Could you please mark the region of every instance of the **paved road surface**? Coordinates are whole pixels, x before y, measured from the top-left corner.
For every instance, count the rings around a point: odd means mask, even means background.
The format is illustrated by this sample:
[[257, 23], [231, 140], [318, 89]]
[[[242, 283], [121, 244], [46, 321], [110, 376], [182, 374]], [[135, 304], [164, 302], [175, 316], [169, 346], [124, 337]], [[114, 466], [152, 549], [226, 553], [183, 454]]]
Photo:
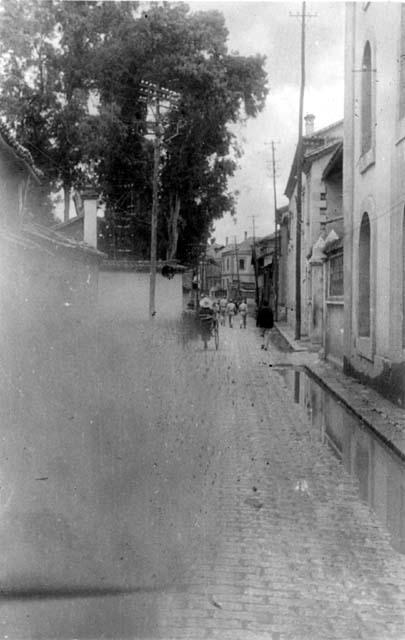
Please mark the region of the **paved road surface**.
[[0, 541], [4, 553], [0, 561], [3, 594], [0, 619], [0, 638], [146, 638], [302, 640], [403, 640], [405, 636], [405, 559], [391, 548], [387, 534], [359, 497], [353, 481], [311, 431], [298, 406], [293, 403], [280, 375], [267, 364], [295, 358], [272, 347], [267, 353], [260, 350], [256, 329], [221, 328], [220, 349], [204, 351], [191, 329], [181, 333], [166, 325], [152, 331], [146, 326], [118, 318], [68, 336], [64, 343], [50, 344], [48, 354], [36, 353], [34, 346], [23, 365], [16, 366], [3, 385], [2, 411], [3, 439]]

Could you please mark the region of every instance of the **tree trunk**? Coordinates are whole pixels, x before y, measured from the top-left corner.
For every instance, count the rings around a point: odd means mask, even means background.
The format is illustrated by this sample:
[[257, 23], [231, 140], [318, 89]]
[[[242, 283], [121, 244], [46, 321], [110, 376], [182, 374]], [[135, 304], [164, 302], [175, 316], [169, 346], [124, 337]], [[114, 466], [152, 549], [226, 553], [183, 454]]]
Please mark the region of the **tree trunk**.
[[177, 250], [178, 238], [178, 223], [181, 204], [180, 196], [176, 193], [170, 202], [170, 208], [168, 224], [168, 237], [167, 260], [170, 260], [175, 258]]
[[66, 222], [69, 220], [70, 210], [70, 186], [65, 184], [64, 184], [63, 188], [64, 196], [64, 222]]

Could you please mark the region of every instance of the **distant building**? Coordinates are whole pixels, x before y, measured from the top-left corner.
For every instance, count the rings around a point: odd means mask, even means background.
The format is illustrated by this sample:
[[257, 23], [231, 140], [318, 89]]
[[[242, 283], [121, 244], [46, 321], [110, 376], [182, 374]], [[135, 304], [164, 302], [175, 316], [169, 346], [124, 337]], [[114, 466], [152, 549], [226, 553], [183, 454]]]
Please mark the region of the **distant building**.
[[214, 242], [208, 244], [206, 250], [199, 263], [200, 271], [199, 278], [201, 291], [207, 292], [212, 296], [218, 296], [222, 294], [222, 252], [224, 248], [224, 245]]
[[245, 232], [244, 240], [239, 243], [229, 243], [227, 238], [225, 246], [222, 250], [222, 287], [227, 293], [229, 297], [236, 297], [247, 298], [255, 300], [256, 294], [256, 281], [254, 260], [252, 260], [252, 249], [255, 243], [254, 238], [247, 236], [247, 232]]
[[257, 263], [258, 295], [259, 300], [267, 300], [274, 311], [275, 307], [276, 290], [275, 285], [276, 270], [275, 265], [276, 233], [271, 234], [257, 239], [255, 249], [255, 255]]

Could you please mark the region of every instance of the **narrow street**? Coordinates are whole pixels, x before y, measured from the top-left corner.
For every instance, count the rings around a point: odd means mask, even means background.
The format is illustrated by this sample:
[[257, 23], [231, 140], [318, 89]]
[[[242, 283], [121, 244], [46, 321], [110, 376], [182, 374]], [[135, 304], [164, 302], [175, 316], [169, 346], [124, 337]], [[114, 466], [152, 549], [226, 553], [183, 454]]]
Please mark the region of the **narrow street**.
[[110, 316], [68, 343], [53, 345], [46, 361], [33, 350], [20, 387], [32, 392], [32, 403], [19, 403], [16, 383], [10, 380], [4, 407], [13, 417], [3, 467], [1, 545], [8, 550], [1, 563], [2, 585], [0, 638], [148, 638], [306, 640], [402, 640], [405, 636], [405, 558], [390, 547], [388, 534], [358, 495], [355, 482], [312, 431], [274, 364], [295, 362], [300, 355], [280, 351], [274, 343], [269, 352], [260, 351], [260, 338], [251, 318], [248, 330], [221, 328], [218, 352], [211, 341], [207, 352], [189, 324], [186, 329], [157, 323], [155, 328]]

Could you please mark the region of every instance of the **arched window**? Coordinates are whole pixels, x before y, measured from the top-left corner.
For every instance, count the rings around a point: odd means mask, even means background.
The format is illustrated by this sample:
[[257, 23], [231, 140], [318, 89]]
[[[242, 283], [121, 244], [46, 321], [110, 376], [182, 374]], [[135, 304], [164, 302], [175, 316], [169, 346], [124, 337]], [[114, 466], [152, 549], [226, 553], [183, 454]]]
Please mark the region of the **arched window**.
[[403, 348], [405, 348], [405, 207], [403, 213], [402, 236], [402, 340]]
[[372, 148], [372, 79], [371, 50], [370, 43], [367, 41], [364, 49], [362, 65], [362, 71], [361, 75], [362, 79], [361, 90], [361, 149], [362, 155]]
[[370, 315], [370, 261], [371, 253], [370, 249], [371, 245], [370, 223], [368, 214], [364, 213], [361, 221], [359, 247], [359, 311], [358, 315], [359, 321], [359, 336], [367, 337], [370, 336]]

